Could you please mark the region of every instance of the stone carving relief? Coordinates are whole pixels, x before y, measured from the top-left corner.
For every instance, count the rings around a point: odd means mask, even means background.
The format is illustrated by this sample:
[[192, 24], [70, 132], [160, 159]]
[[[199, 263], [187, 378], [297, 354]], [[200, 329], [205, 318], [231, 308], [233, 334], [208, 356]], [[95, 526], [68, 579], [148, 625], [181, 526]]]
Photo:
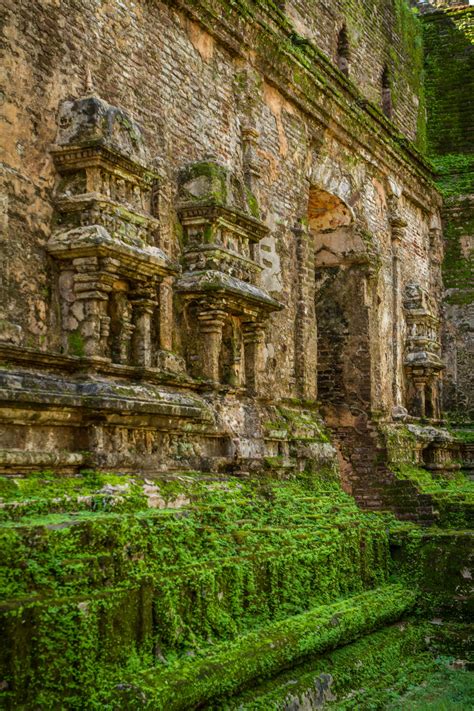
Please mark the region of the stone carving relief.
[[152, 330], [154, 321], [159, 318], [160, 283], [177, 269], [159, 247], [159, 226], [155, 208], [159, 177], [146, 167], [146, 151], [141, 130], [126, 113], [91, 94], [74, 101], [66, 101], [60, 106], [58, 135], [52, 153], [59, 177], [55, 192], [56, 226], [46, 248], [59, 265], [58, 284], [60, 299], [63, 351], [68, 354], [144, 367], [151, 367], [157, 361], [157, 354], [153, 352]]
[[408, 405], [409, 413], [417, 417], [434, 419], [438, 419], [440, 415], [439, 392], [439, 377], [443, 368], [442, 362], [440, 357], [439, 322], [427, 291], [418, 284], [409, 282], [405, 287], [403, 304], [407, 331], [405, 349], [404, 365], [408, 383]]
[[270, 312], [282, 306], [259, 286], [258, 242], [267, 235], [268, 230], [264, 224], [250, 214], [249, 197], [243, 184], [215, 161], [201, 161], [183, 170], [179, 178], [178, 211], [184, 235], [183, 273], [177, 283], [177, 290], [181, 294], [188, 316], [188, 364], [194, 374], [217, 383], [246, 387], [251, 391], [258, 391], [260, 375], [263, 367], [263, 350], [264, 322]]

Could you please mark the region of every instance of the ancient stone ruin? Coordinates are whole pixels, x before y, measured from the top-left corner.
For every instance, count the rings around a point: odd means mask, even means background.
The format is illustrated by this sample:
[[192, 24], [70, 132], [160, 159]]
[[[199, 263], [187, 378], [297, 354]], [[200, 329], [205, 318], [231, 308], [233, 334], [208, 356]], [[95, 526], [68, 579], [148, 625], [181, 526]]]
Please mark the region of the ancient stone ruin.
[[221, 709], [416, 708], [406, 689], [465, 687], [466, 709], [472, 707], [472, 685], [473, 353], [474, 50], [473, 3], [395, 0], [3, 0], [2, 177], [0, 252], [0, 513], [2, 566], [0, 704], [7, 709]]

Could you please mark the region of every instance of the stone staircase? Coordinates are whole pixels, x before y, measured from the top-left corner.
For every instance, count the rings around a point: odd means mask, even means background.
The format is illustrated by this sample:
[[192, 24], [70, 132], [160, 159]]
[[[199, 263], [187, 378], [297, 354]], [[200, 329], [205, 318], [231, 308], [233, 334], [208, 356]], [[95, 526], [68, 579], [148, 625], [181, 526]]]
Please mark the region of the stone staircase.
[[[52, 701], [67, 708], [103, 707], [129, 683], [128, 669], [166, 668], [211, 656], [235, 644], [235, 660], [241, 659], [244, 642], [261, 636], [257, 629], [277, 634], [280, 624], [285, 631], [283, 646], [290, 661], [305, 654], [299, 630], [308, 627], [308, 654], [317, 648], [319, 636], [314, 631], [319, 619], [325, 620], [320, 635], [334, 647], [405, 613], [410, 597], [387, 585], [390, 559], [386, 517], [360, 511], [352, 499], [341, 490], [338, 481], [305, 474], [283, 482], [254, 475], [244, 478], [206, 472], [174, 472], [145, 478], [85, 472], [77, 476], [57, 476], [49, 473], [1, 478], [0, 535], [2, 539], [0, 626], [3, 643], [0, 653], [1, 685], [0, 697], [3, 708], [36, 708]], [[357, 623], [338, 624], [340, 610], [365, 610]], [[258, 665], [246, 678], [246, 684], [260, 674]], [[270, 651], [262, 647], [261, 657], [264, 667]], [[279, 670], [279, 661], [268, 669]]]
[[421, 493], [412, 481], [399, 479], [386, 463], [389, 459], [386, 448], [380, 442], [380, 438], [375, 426], [366, 420], [363, 429], [351, 427], [333, 427], [332, 432], [342, 456], [348, 461], [351, 469], [350, 478], [351, 492], [357, 502], [363, 509], [376, 511], [387, 510], [393, 511], [399, 519], [415, 521], [424, 525], [434, 524], [438, 519], [437, 507], [431, 496]]

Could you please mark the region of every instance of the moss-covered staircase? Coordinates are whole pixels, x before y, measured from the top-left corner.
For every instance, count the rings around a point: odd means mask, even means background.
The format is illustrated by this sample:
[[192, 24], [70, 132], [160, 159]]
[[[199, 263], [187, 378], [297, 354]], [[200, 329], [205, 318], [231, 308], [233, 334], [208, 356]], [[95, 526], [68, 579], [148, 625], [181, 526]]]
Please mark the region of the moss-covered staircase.
[[279, 481], [266, 471], [244, 478], [199, 472], [176, 472], [149, 479], [89, 472], [63, 478], [47, 472], [23, 477], [2, 478], [1, 536], [2, 578], [0, 677], [1, 701], [5, 708], [113, 709], [118, 708], [189, 709], [208, 704], [222, 709], [232, 697], [312, 658], [354, 641], [412, 613], [419, 587], [389, 578], [393, 571], [388, 529], [395, 523], [391, 515], [362, 512], [341, 488], [336, 474], [327, 470], [318, 474], [301, 474]]

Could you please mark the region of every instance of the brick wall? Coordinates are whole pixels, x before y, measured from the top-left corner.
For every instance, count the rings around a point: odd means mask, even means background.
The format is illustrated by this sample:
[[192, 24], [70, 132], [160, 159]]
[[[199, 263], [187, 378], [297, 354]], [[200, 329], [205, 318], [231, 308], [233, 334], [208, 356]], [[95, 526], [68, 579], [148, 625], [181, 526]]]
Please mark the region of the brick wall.
[[428, 145], [430, 154], [438, 172], [438, 182], [445, 201], [443, 216], [445, 251], [443, 273], [445, 290], [443, 339], [446, 368], [444, 387], [444, 406], [454, 420], [465, 422], [472, 421], [474, 416], [473, 349], [473, 289], [474, 221], [473, 217], [474, 165], [473, 147], [474, 143], [474, 8], [462, 4], [436, 3], [443, 10], [424, 15], [424, 36], [426, 55], [426, 84], [428, 103]]
[[382, 105], [382, 76], [385, 66], [388, 70], [393, 108], [393, 120], [408, 137], [423, 144], [425, 113], [422, 91], [421, 72], [423, 61], [420, 24], [405, 0], [333, 0], [318, 0], [310, 2], [306, 0], [285, 3], [285, 11], [294, 23], [295, 30], [312, 41], [336, 64], [338, 36], [342, 27], [346, 27], [349, 49], [349, 77], [361, 91], [364, 97], [378, 106]]
[[[109, 103], [124, 108], [143, 129], [149, 164], [160, 173], [160, 244], [173, 256], [179, 258], [181, 247], [175, 204], [178, 171], [191, 162], [211, 157], [244, 180], [242, 126], [252, 124], [257, 132], [260, 173], [254, 188], [262, 219], [270, 231], [260, 244], [261, 284], [286, 307], [271, 315], [265, 331], [263, 389], [270, 398], [313, 396], [315, 388], [301, 391], [301, 380], [313, 381], [317, 353], [314, 303], [302, 312], [302, 293], [312, 294], [299, 273], [302, 258], [311, 277], [311, 249], [304, 257], [294, 229], [307, 219], [310, 186], [316, 186], [339, 198], [350, 209], [357, 232], [354, 250], [369, 267], [362, 283], [365, 307], [370, 313], [367, 338], [371, 349], [371, 409], [391, 413], [394, 366], [391, 344], [393, 335], [393, 281], [389, 201], [396, 195], [406, 225], [401, 250], [402, 284], [415, 278], [425, 290], [434, 288], [429, 249], [429, 226], [439, 209], [439, 197], [429, 184], [430, 169], [380, 114], [356, 99], [357, 93], [330, 64], [293, 43], [293, 31], [276, 10], [255, 2], [251, 14], [217, 0], [196, 3], [92, 1], [37, 2], [33, 14], [29, 0], [7, 1], [4, 32], [7, 83], [4, 88], [3, 119], [7, 137], [4, 153], [6, 189], [0, 311], [3, 342], [45, 352], [60, 351], [59, 308], [54, 265], [45, 248], [54, 223], [54, 190], [57, 178], [49, 150], [57, 134], [57, 111], [62, 100], [83, 95], [89, 73], [96, 93]], [[379, 3], [371, 20], [365, 2], [359, 25], [354, 10], [346, 10], [348, 33], [360, 33], [359, 57], [354, 53], [354, 72], [367, 79], [367, 93], [376, 101], [376, 77], [393, 41], [397, 58], [403, 47], [396, 39], [393, 10]], [[321, 32], [317, 44], [331, 56], [336, 25], [329, 4], [319, 3], [318, 9]], [[400, 96], [410, 104], [395, 104], [395, 113], [407, 115], [407, 134], [414, 135], [415, 103], [405, 74], [401, 73]], [[178, 316], [175, 312], [172, 347], [179, 355], [184, 353]], [[298, 314], [304, 314], [304, 337], [297, 335]], [[299, 347], [305, 350], [306, 365], [301, 368]], [[372, 69], [363, 69], [371, 57]]]

